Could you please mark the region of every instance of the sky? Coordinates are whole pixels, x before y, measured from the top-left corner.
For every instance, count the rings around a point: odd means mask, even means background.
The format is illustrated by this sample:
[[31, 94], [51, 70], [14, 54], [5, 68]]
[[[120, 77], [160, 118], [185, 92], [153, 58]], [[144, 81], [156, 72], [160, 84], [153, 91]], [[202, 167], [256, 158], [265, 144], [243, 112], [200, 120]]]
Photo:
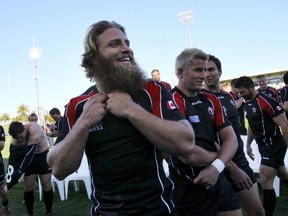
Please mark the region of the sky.
[[92, 24], [101, 20], [115, 21], [124, 26], [137, 62], [150, 78], [152, 69], [157, 68], [160, 72], [162, 80], [168, 82], [173, 86], [178, 85], [174, 70], [175, 59], [184, 49], [190, 47], [189, 37], [187, 26], [181, 24], [178, 16], [180, 12], [192, 10], [193, 18], [190, 28], [192, 47], [200, 48], [207, 53], [215, 55], [221, 60], [223, 72], [221, 79], [228, 79], [246, 75], [271, 72], [288, 68], [288, 23], [288, 0], [263, 1], [257, 0], [253, 1], [249, 0], [236, 1], [224, 0], [127, 0], [120, 1], [116, 0], [103, 1], [95, 0], [83, 0], [79, 1], [57, 0], [43, 1], [35, 0], [15, 1], [1, 1], [0, 14], [1, 31], [0, 36], [0, 89], [1, 95], [0, 116], [7, 112], [11, 117], [17, 116], [17, 108], [23, 104], [28, 106], [30, 112], [36, 111], [37, 104], [36, 83], [34, 73], [33, 61], [29, 57], [29, 48], [33, 48], [33, 39], [35, 39], [35, 47], [42, 49], [42, 56], [38, 63], [39, 80], [38, 84], [39, 104], [47, 112], [54, 107], [58, 107], [63, 115], [65, 106], [71, 98], [82, 93], [93, 84], [85, 76], [84, 70], [80, 65], [83, 52], [83, 41], [88, 29]]

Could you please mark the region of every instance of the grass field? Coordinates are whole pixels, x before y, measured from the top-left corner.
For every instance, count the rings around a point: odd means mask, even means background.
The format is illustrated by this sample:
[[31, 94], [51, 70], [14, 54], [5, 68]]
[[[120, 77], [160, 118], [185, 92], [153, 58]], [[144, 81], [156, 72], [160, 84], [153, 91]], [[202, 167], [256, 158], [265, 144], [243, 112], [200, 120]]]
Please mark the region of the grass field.
[[[69, 187], [69, 195], [68, 200], [62, 201], [60, 200], [56, 185], [56, 190], [54, 193], [53, 216], [82, 216], [89, 215], [89, 210], [91, 205], [91, 201], [87, 197], [87, 196], [84, 184], [81, 182], [79, 183], [80, 189], [79, 191], [74, 191], [72, 183]], [[25, 205], [22, 204], [23, 198], [23, 186], [20, 182], [9, 191], [11, 214], [13, 216], [22, 216], [27, 215]], [[288, 216], [288, 189], [285, 185], [281, 183], [280, 192], [280, 197], [277, 198], [277, 202], [276, 207], [274, 214], [276, 216]], [[43, 201], [39, 202], [38, 184], [35, 184], [35, 188], [34, 193], [35, 197], [34, 210], [34, 216], [40, 216], [44, 215], [45, 211], [45, 206]], [[11, 141], [11, 136], [6, 137], [5, 147], [2, 153], [4, 160], [5, 165], [7, 165], [7, 159], [9, 156], [9, 148]], [[262, 191], [263, 190], [259, 189], [260, 197], [262, 195]]]

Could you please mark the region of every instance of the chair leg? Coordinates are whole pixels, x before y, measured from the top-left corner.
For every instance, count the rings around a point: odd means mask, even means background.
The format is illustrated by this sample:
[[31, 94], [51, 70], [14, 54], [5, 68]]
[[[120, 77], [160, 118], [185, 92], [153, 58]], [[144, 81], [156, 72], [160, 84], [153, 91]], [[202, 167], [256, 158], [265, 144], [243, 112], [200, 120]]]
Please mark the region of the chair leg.
[[77, 180], [73, 180], [73, 184], [74, 188], [75, 191], [79, 191], [79, 181]]
[[91, 192], [92, 194], [91, 183], [88, 181], [84, 181], [85, 185], [88, 198], [89, 199], [91, 199]]
[[40, 179], [38, 176], [38, 184], [39, 198], [40, 203], [41, 202], [43, 198], [43, 191]]
[[61, 201], [64, 201], [65, 200], [65, 196], [64, 183], [63, 181], [59, 181], [58, 183], [57, 181], [57, 185], [59, 193], [59, 194]]

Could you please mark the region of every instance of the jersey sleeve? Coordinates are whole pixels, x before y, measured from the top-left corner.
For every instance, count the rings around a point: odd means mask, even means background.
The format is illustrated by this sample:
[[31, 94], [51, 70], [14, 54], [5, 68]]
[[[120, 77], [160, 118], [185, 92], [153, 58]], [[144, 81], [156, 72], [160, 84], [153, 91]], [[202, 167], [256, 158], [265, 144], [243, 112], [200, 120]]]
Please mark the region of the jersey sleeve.
[[0, 127], [0, 141], [5, 141], [5, 134], [4, 129], [1, 125]]
[[176, 105], [173, 99], [171, 94], [163, 84], [157, 83], [153, 81], [150, 81], [146, 83], [145, 88], [150, 97], [152, 109], [152, 113], [157, 116], [164, 119], [178, 121], [184, 119], [185, 119], [185, 117], [180, 111]]
[[284, 108], [281, 106], [280, 106], [278, 102], [272, 98], [271, 99], [268, 95], [267, 97], [263, 95], [259, 95], [259, 102], [262, 109], [265, 112], [272, 118], [277, 116], [283, 113], [284, 112]]

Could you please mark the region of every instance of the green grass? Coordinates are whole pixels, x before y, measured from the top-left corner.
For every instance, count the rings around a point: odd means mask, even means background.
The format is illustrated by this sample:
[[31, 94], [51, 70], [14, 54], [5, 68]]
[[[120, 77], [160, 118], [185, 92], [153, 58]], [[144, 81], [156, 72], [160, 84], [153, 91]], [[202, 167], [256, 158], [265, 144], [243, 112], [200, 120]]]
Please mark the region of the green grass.
[[[52, 211], [53, 216], [82, 216], [89, 215], [90, 205], [91, 207], [91, 201], [87, 197], [85, 188], [84, 183], [80, 182], [79, 187], [80, 187], [79, 191], [74, 191], [73, 184], [69, 185], [69, 195], [67, 200], [61, 202], [57, 188], [54, 194], [54, 199]], [[15, 215], [22, 216], [27, 215], [26, 206], [22, 204], [23, 198], [23, 184], [19, 183], [13, 187], [9, 192], [9, 203], [12, 216]], [[44, 216], [46, 211], [45, 205], [43, 201], [39, 202], [39, 196], [38, 187], [35, 183], [34, 196], [35, 196], [34, 207], [34, 216]]]

